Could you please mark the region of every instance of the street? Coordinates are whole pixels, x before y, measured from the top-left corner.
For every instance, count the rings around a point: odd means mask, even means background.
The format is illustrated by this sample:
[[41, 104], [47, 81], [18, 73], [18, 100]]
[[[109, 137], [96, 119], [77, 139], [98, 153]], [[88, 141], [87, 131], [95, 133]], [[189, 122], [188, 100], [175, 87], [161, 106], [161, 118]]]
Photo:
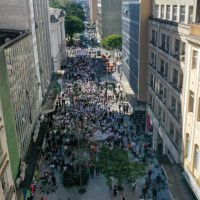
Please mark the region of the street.
[[[74, 49], [70, 59], [70, 69], [68, 69], [69, 75], [63, 77], [62, 91], [58, 99], [55, 112], [48, 116], [49, 130], [45, 140], [45, 145], [43, 155], [38, 166], [38, 174], [35, 178], [36, 190], [34, 197], [36, 200], [44, 197], [48, 200], [62, 200], [66, 199], [75, 200], [109, 200], [114, 199], [113, 192], [106, 184], [106, 179], [102, 174], [98, 175], [91, 174], [91, 170], [96, 170], [93, 161], [102, 145], [114, 146], [116, 141], [118, 141], [119, 147], [127, 150], [131, 161], [135, 162], [146, 163], [147, 167], [146, 176], [139, 178], [136, 182], [136, 188], [134, 193], [131, 186], [127, 181], [123, 182], [124, 190], [118, 192], [116, 199], [121, 199], [122, 193], [127, 200], [138, 199], [142, 199], [142, 193], [143, 189], [147, 183], [148, 171], [152, 172], [148, 185], [147, 191], [145, 193], [146, 199], [152, 199], [152, 188], [156, 185], [157, 196], [157, 200], [171, 200], [166, 180], [151, 148], [151, 136], [144, 136], [144, 127], [139, 122], [146, 119], [140, 118], [134, 119], [133, 110], [119, 81], [119, 75], [117, 71], [111, 74], [106, 74], [105, 66], [101, 59], [91, 59], [88, 55], [87, 50]], [[87, 191], [83, 194], [79, 194], [78, 189], [79, 187], [74, 184], [73, 180], [70, 184], [69, 178], [65, 180], [65, 174], [67, 178], [73, 174], [79, 175], [78, 166], [90, 172], [88, 183], [85, 187]], [[155, 178], [160, 175], [161, 181], [156, 183]], [[135, 132], [139, 125], [140, 133]], [[113, 187], [117, 181], [113, 180]], [[127, 148], [131, 145], [131, 149]]]

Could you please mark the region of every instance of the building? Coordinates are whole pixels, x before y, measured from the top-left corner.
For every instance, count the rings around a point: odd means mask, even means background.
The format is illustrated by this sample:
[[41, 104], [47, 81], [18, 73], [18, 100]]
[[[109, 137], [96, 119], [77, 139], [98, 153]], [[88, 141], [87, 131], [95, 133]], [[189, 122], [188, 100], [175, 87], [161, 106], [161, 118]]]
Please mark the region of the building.
[[[121, 34], [122, 32], [122, 23], [121, 14], [122, 0], [97, 0], [97, 36], [98, 40], [100, 40], [105, 37], [111, 34]], [[115, 26], [112, 26], [112, 24], [115, 24]]]
[[65, 32], [65, 28], [64, 24], [65, 14], [63, 10], [54, 8], [49, 8], [50, 24], [50, 30], [51, 48], [51, 54], [53, 66], [53, 71], [55, 72], [60, 69], [61, 64], [63, 63], [66, 57], [66, 45]]
[[[0, 93], [0, 95], [4, 95], [5, 91], [10, 93], [11, 106], [13, 117], [10, 116], [10, 122], [12, 119], [15, 124], [15, 130], [13, 130], [13, 134], [16, 133], [17, 137], [17, 142], [19, 150], [21, 159], [23, 160], [28, 150], [31, 139], [33, 129], [37, 120], [39, 116], [40, 109], [39, 88], [39, 83], [36, 75], [34, 57], [33, 47], [32, 40], [32, 36], [31, 32], [11, 32], [5, 32], [1, 31], [1, 41], [3, 41], [3, 36], [5, 39], [5, 43], [2, 43], [1, 49], [2, 53], [1, 57], [2, 61], [1, 66], [2, 73], [0, 75], [0, 79], [8, 79], [9, 84], [4, 92]], [[6, 109], [5, 104], [2, 104], [4, 109]], [[14, 33], [16, 34], [14, 39]], [[9, 129], [8, 132], [9, 135]]]
[[2, 108], [1, 104], [1, 100], [0, 102], [0, 161], [0, 196], [2, 200], [10, 199], [11, 200], [16, 200], [16, 195], [15, 188], [12, 176], [10, 161], [9, 154], [8, 150], [7, 143], [4, 121]]
[[199, 179], [200, 181], [200, 161], [198, 131], [199, 93], [198, 79], [200, 54], [199, 44], [199, 26], [192, 23], [199, 23], [200, 0], [186, 1], [176, 1], [154, 0], [153, 5], [153, 14], [149, 20], [149, 50], [147, 84], [147, 121], [153, 132], [153, 148], [161, 155], [166, 154], [172, 163], [179, 163], [185, 169], [185, 176], [198, 199], [200, 198]]
[[97, 17], [97, 0], [89, 0], [88, 4], [89, 3], [90, 20], [92, 23], [96, 23]]
[[[200, 199], [200, 140], [199, 136], [200, 126], [200, 78], [199, 74], [200, 72], [200, 25], [195, 23], [190, 25], [190, 34], [186, 38], [188, 46], [188, 55], [186, 61], [186, 66], [184, 76], [185, 101], [183, 111], [184, 109], [183, 116], [184, 116], [183, 121], [183, 152], [183, 156], [184, 174], [188, 182], [198, 199]], [[198, 5], [197, 10], [200, 10], [200, 1], [198, 1]], [[199, 12], [196, 18], [200, 17]]]
[[[122, 5], [122, 26], [123, 44], [122, 48], [123, 54], [123, 72], [129, 82], [132, 89], [135, 94], [135, 98], [137, 99], [137, 102], [146, 102], [146, 81], [147, 71], [148, 49], [146, 48], [148, 45], [148, 19], [151, 14], [151, 1], [141, 0], [134, 0], [136, 1], [128, 0], [123, 0]], [[137, 110], [137, 105], [135, 107]]]
[[49, 4], [48, 0], [30, 0], [30, 4], [29, 6], [31, 10], [33, 4], [33, 9], [34, 13], [30, 12], [30, 16], [31, 14], [34, 18], [34, 20], [30, 22], [35, 25], [35, 30], [37, 46], [39, 66], [40, 78], [41, 87], [42, 91], [43, 98], [46, 94], [50, 81], [52, 74], [53, 69], [51, 61], [51, 53], [50, 48], [51, 50], [50, 41], [50, 34], [49, 25], [50, 27], [49, 18]]

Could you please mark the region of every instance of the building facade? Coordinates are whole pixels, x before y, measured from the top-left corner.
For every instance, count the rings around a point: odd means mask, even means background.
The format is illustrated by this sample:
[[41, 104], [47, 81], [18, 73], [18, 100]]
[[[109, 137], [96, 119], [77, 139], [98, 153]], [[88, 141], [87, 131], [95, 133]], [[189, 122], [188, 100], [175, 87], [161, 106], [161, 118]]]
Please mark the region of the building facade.
[[196, 131], [198, 132], [198, 100], [199, 102], [198, 85], [199, 55], [199, 38], [193, 30], [191, 24], [199, 22], [200, 0], [187, 1], [183, 0], [179, 1], [171, 0], [172, 1], [158, 0], [153, 1], [153, 14], [149, 21], [149, 50], [147, 84], [147, 117], [153, 129], [153, 146], [154, 150], [159, 151], [161, 155], [166, 154], [172, 163], [180, 163], [185, 170], [185, 176], [198, 199], [200, 198], [199, 180], [199, 171], [200, 169], [198, 147], [199, 149], [199, 142]]
[[63, 63], [66, 58], [66, 45], [65, 32], [65, 28], [64, 23], [65, 15], [64, 11], [60, 9], [50, 8], [49, 7], [50, 23], [50, 30], [51, 48], [51, 55], [53, 66], [53, 71], [55, 72], [60, 69], [61, 64]]
[[8, 199], [12, 200], [16, 200], [16, 193], [14, 183], [12, 177], [12, 175], [10, 161], [7, 143], [5, 128], [3, 114], [2, 106], [0, 100], [0, 161], [1, 159], [0, 166], [0, 197], [2, 200], [6, 200]]
[[[186, 179], [196, 195], [199, 200], [200, 198], [200, 149], [199, 151], [200, 145], [200, 140], [199, 136], [200, 126], [200, 78], [199, 74], [200, 72], [200, 25], [195, 23], [190, 25], [190, 34], [186, 38], [188, 46], [188, 55], [186, 61], [186, 66], [184, 75], [185, 77], [184, 81], [185, 83], [185, 102], [183, 110], [184, 110], [183, 133], [183, 161], [185, 173], [184, 174]], [[200, 6], [200, 0], [198, 5]]]
[[7, 68], [7, 72], [0, 75], [0, 77], [4, 76], [8, 76], [9, 86], [7, 89], [11, 96], [11, 99], [16, 128], [17, 138], [17, 143], [19, 148], [20, 154], [21, 159], [23, 160], [28, 150], [31, 139], [31, 135], [34, 128], [36, 122], [39, 116], [40, 108], [39, 89], [39, 85], [35, 69], [34, 54], [33, 50], [32, 37], [31, 32], [27, 33], [24, 33], [9, 42], [4, 44], [2, 48], [3, 48], [5, 58], [5, 63], [1, 67]]
[[[122, 23], [121, 14], [122, 0], [97, 0], [97, 39], [100, 40], [105, 37], [111, 34], [121, 34], [122, 32]], [[112, 24], [115, 24], [115, 26], [112, 26]]]
[[89, 5], [90, 19], [90, 20], [92, 23], [96, 23], [97, 17], [97, 0], [88, 0]]
[[50, 32], [49, 25], [50, 27], [49, 10], [49, 4], [48, 0], [33, 0], [32, 3], [33, 3], [34, 19], [36, 38], [38, 55], [39, 65], [40, 79], [41, 83], [42, 95], [44, 97], [47, 91], [48, 86], [49, 86], [53, 68], [52, 66], [51, 59], [51, 53], [50, 48], [51, 50], [50, 41]]
[[147, 69], [146, 69], [148, 57], [148, 49], [146, 48], [148, 45], [148, 35], [146, 34], [148, 31], [148, 19], [151, 14], [151, 1], [141, 0], [123, 0], [122, 5], [122, 25], [123, 45], [122, 49], [123, 53], [123, 71], [130, 84], [130, 85], [134, 92], [137, 99], [137, 101], [144, 102], [146, 101], [146, 79]]

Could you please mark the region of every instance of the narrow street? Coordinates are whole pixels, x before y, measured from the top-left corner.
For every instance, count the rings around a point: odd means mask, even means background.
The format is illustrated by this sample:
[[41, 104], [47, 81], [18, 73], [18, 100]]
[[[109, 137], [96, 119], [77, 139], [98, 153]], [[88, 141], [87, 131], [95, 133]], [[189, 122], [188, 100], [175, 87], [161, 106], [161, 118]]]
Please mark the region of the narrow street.
[[[49, 129], [45, 139], [45, 144], [43, 154], [38, 166], [38, 172], [35, 176], [36, 188], [34, 199], [38, 200], [44, 197], [48, 200], [110, 200], [115, 199], [112, 192], [106, 184], [106, 180], [102, 174], [94, 173], [96, 169], [93, 164], [93, 160], [97, 154], [102, 145], [113, 145], [117, 141], [121, 148], [125, 148], [129, 153], [130, 160], [147, 164], [146, 176], [139, 178], [136, 182], [136, 190], [133, 192], [131, 185], [126, 182], [123, 183], [124, 189], [122, 192], [118, 192], [116, 200], [121, 200], [121, 193], [125, 196], [126, 200], [137, 200], [142, 199], [141, 194], [146, 181], [148, 171], [152, 171], [151, 182], [146, 194], [148, 200], [152, 199], [152, 188], [158, 175], [161, 177], [161, 182], [156, 185], [157, 191], [157, 200], [170, 200], [167, 182], [157, 161], [151, 148], [151, 136], [144, 135], [144, 127], [140, 127], [140, 133], [136, 133], [136, 126], [141, 126], [135, 122], [140, 122], [142, 118], [134, 119], [133, 110], [122, 87], [118, 77], [118, 71], [111, 74], [106, 74], [105, 67], [101, 59], [92, 59], [87, 57], [87, 50], [79, 50], [75, 58], [71, 59], [69, 67], [66, 71], [70, 74], [63, 77], [62, 92], [58, 99], [55, 112], [48, 116]], [[75, 186], [73, 180], [70, 185], [69, 173], [77, 175], [79, 163], [83, 169], [90, 172], [88, 183], [85, 187], [87, 191], [83, 194], [78, 194], [79, 187]], [[127, 148], [131, 143], [131, 149]]]

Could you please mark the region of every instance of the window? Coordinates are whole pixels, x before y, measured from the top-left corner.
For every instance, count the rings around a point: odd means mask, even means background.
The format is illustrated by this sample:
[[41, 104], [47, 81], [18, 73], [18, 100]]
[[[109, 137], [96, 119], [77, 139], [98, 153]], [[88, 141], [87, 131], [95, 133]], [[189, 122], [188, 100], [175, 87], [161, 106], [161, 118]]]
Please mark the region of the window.
[[200, 97], [198, 100], [198, 107], [197, 120], [199, 123], [200, 119]]
[[194, 155], [194, 170], [195, 176], [198, 176], [199, 164], [199, 157], [200, 155], [199, 148], [196, 144], [195, 146]]
[[166, 8], [166, 20], [170, 20], [170, 5], [167, 5]]
[[185, 155], [186, 158], [189, 159], [190, 154], [191, 140], [189, 134], [187, 134], [186, 137], [186, 142]]
[[173, 69], [173, 84], [176, 88], [177, 87], [178, 79], [178, 70], [177, 69]]
[[164, 19], [164, 5], [161, 5], [161, 18]]
[[170, 136], [173, 138], [174, 136], [174, 127], [173, 123], [170, 122], [169, 131]]
[[176, 111], [176, 100], [172, 95], [171, 97], [171, 111], [174, 112]]
[[180, 6], [180, 23], [184, 23], [185, 21], [185, 6]]
[[159, 5], [157, 5], [156, 8], [156, 17], [159, 18]]
[[183, 78], [183, 74], [180, 74], [179, 85], [179, 89], [181, 93], [182, 90]]
[[162, 116], [162, 121], [164, 124], [165, 120], [165, 111], [163, 111]]
[[161, 48], [164, 49], [165, 49], [165, 40], [166, 36], [167, 35], [163, 34], [161, 36]]
[[177, 21], [177, 6], [173, 6], [173, 14], [172, 19], [173, 21]]
[[163, 97], [163, 86], [160, 82], [159, 87], [159, 96], [162, 97]]
[[151, 40], [152, 44], [156, 45], [157, 38], [156, 33], [156, 32], [153, 28], [152, 31], [152, 36]]
[[160, 61], [160, 73], [163, 77], [164, 75], [164, 60], [162, 58]]
[[154, 88], [155, 84], [155, 82], [154, 75], [152, 74], [150, 74], [150, 86]]
[[189, 6], [189, 17], [188, 22], [191, 23], [193, 22], [193, 6]]
[[194, 102], [194, 94], [191, 90], [189, 93], [189, 105], [188, 112], [193, 112]]
[[168, 75], [168, 63], [166, 61], [165, 66], [164, 73], [164, 77], [166, 77], [167, 79]]
[[195, 50], [193, 50], [192, 55], [193, 53], [192, 58], [192, 68], [195, 69], [197, 68], [198, 56], [198, 52]]
[[180, 135], [179, 131], [176, 130], [175, 135], [175, 142], [176, 146], [179, 146], [180, 140]]
[[174, 47], [175, 55], [179, 55], [180, 47], [180, 40], [176, 39], [175, 40], [175, 46]]
[[169, 38], [170, 40], [169, 36], [167, 36], [166, 47], [166, 51], [169, 52]]

